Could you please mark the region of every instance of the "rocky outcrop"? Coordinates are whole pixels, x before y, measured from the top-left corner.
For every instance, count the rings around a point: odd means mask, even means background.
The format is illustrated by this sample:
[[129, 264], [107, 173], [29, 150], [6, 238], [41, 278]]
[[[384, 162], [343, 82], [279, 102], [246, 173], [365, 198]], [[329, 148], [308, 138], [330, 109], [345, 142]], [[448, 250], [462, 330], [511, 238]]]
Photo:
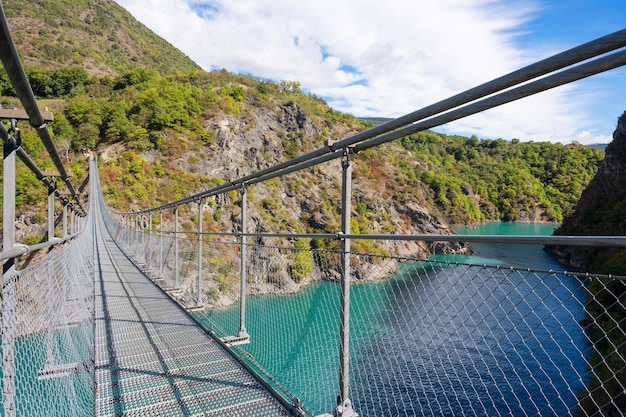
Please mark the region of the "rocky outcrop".
[[[613, 135], [613, 140], [606, 149], [604, 158], [595, 176], [582, 194], [573, 214], [565, 219], [561, 227], [554, 232], [559, 235], [626, 235], [626, 111], [618, 120], [617, 127]], [[585, 270], [626, 275], [626, 263], [619, 260], [624, 250], [617, 248], [603, 248], [548, 246], [547, 250], [558, 255], [561, 262]]]
[[[294, 102], [262, 106], [247, 102], [239, 114], [215, 114], [203, 122], [212, 140], [188, 151], [172, 160], [158, 159], [148, 151], [141, 157], [170, 167], [226, 181], [230, 181], [277, 164], [287, 159], [322, 147], [326, 137], [341, 138], [356, 132], [360, 127], [349, 122], [329, 124], [325, 118], [308, 115], [300, 105]], [[400, 148], [389, 144], [368, 153], [351, 157], [353, 166], [352, 225], [359, 233], [378, 234], [454, 234], [434, 207], [427, 207], [427, 191], [419, 180], [409, 180], [393, 161], [410, 157]], [[334, 160], [312, 168], [248, 187], [248, 232], [265, 233], [316, 233], [335, 234], [341, 230], [341, 161]], [[263, 244], [265, 254], [256, 251], [249, 279], [249, 291], [254, 294], [295, 292], [313, 280], [339, 280], [338, 240], [328, 239], [315, 247], [331, 250], [315, 259], [301, 274], [293, 274], [296, 253], [292, 249], [294, 240], [257, 237], [253, 243]], [[352, 245], [352, 266], [354, 280], [371, 281], [389, 277], [397, 268], [397, 256], [425, 259], [432, 253], [468, 253], [464, 244], [430, 243], [414, 241], [355, 241]], [[204, 208], [207, 231], [238, 231], [241, 227], [240, 196], [235, 192], [206, 199]], [[207, 271], [203, 288], [209, 288], [211, 295], [205, 302], [211, 306], [227, 305], [236, 299], [237, 286], [233, 277]], [[180, 286], [184, 297], [192, 299], [194, 288], [191, 281]], [[286, 253], [273, 253], [271, 248], [286, 247]], [[360, 255], [356, 253], [385, 254], [391, 257]], [[181, 218], [181, 222], [196, 223], [190, 219]], [[198, 212], [192, 208], [187, 215], [194, 215]], [[173, 225], [166, 225], [165, 230], [171, 230]]]
[[[228, 181], [277, 164], [290, 157], [290, 153], [300, 155], [323, 146], [324, 136], [325, 120], [312, 118], [295, 102], [288, 102], [269, 109], [261, 106], [247, 106], [240, 116], [222, 115], [207, 121], [205, 125], [215, 140], [203, 150], [203, 159], [194, 169], [196, 173]], [[273, 182], [257, 184], [252, 187], [248, 211], [251, 223], [267, 232], [277, 232], [279, 227], [284, 227], [286, 232], [309, 230], [320, 232], [338, 232], [340, 223], [339, 208], [341, 197], [341, 164], [337, 159], [328, 163], [281, 178]], [[450, 234], [454, 233], [441, 217], [423, 204], [417, 196], [427, 192], [422, 189], [398, 199], [397, 195], [405, 191], [395, 184], [402, 173], [389, 159], [389, 154], [373, 160], [354, 157], [353, 206], [360, 205], [360, 213], [353, 207], [353, 218], [359, 218], [361, 232], [380, 233]], [[384, 244], [391, 254], [426, 256], [434, 251], [424, 244], [391, 244]], [[224, 211], [222, 226], [226, 229], [232, 226], [225, 221], [238, 217], [229, 215], [233, 208], [228, 201], [217, 201], [212, 208]], [[355, 130], [356, 126], [336, 124], [330, 128], [333, 137], [344, 137]], [[463, 246], [437, 245], [437, 251], [452, 252], [463, 251]], [[187, 155], [178, 160], [179, 167], [184, 168]], [[388, 147], [387, 153], [402, 152], [399, 148]], [[376, 165], [376, 175], [370, 173], [372, 165]], [[272, 221], [284, 219], [280, 226]], [[422, 187], [422, 183], [415, 183], [416, 188]]]

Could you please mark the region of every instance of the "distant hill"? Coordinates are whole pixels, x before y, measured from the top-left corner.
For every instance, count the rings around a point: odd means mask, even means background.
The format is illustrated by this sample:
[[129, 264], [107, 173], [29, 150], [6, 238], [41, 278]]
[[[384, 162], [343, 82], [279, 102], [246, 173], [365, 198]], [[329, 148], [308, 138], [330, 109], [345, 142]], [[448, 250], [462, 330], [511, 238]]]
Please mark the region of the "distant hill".
[[137, 66], [147, 67], [164, 74], [187, 73], [200, 68], [190, 58], [136, 20], [131, 14], [112, 0], [13, 0], [3, 2], [3, 7], [18, 50], [25, 66], [51, 69], [69, 66], [79, 66], [91, 74], [116, 76]]
[[362, 122], [366, 124], [368, 124], [379, 125], [387, 122], [393, 120], [392, 118], [376, 117], [359, 117], [358, 119]]
[[596, 143], [598, 144], [593, 144], [587, 145], [590, 147], [595, 149], [606, 150], [606, 149], [609, 144], [603, 143]]

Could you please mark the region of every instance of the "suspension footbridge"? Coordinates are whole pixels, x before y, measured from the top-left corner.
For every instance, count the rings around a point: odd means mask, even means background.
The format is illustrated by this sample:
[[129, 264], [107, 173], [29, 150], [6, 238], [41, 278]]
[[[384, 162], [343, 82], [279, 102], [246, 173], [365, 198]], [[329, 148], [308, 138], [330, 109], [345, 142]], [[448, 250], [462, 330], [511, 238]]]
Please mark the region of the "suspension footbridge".
[[216, 338], [203, 329], [143, 273], [117, 246], [105, 228], [102, 217], [94, 219], [95, 253], [94, 265], [95, 275], [95, 319], [94, 364], [95, 392], [94, 413], [99, 416], [141, 415], [270, 416], [293, 415], [223, 347]]
[[[26, 111], [7, 114], [11, 127], [0, 124], [4, 147], [3, 172], [2, 389], [2, 416], [266, 416], [285, 415], [365, 416], [384, 415], [413, 416], [455, 415], [462, 416], [565, 416], [619, 415], [626, 412], [626, 278], [619, 276], [464, 263], [351, 252], [352, 239], [440, 242], [485, 242], [522, 245], [551, 244], [624, 248], [624, 236], [524, 236], [356, 235], [351, 233], [352, 164], [359, 152], [416, 132], [626, 64], [626, 29], [584, 44], [402, 117], [266, 169], [167, 204], [129, 213], [117, 213], [104, 204], [95, 157], [91, 162], [88, 194], [74, 188], [48, 131], [45, 115], [40, 112], [3, 18], [0, 58]], [[249, 233], [247, 226], [247, 190], [255, 184], [334, 160], [341, 159], [342, 227], [336, 234]], [[15, 158], [19, 158], [48, 189], [48, 241], [34, 245], [19, 244], [15, 238]], [[238, 231], [203, 233], [203, 213], [207, 199], [237, 191], [242, 212]], [[68, 193], [62, 193], [21, 147], [18, 124], [22, 119], [35, 126]], [[250, 297], [248, 285], [298, 279], [305, 272], [321, 278], [300, 293], [296, 303], [283, 296]], [[336, 239], [341, 249], [328, 251], [280, 246], [280, 239], [314, 239]], [[234, 283], [232, 306], [203, 309], [227, 278]], [[197, 229], [180, 231], [179, 211], [197, 216]], [[351, 286], [355, 268], [365, 265], [358, 273], [377, 277], [375, 282]], [[20, 258], [33, 253], [41, 254], [39, 262], [24, 267]], [[55, 230], [55, 202], [61, 202], [62, 230]]]

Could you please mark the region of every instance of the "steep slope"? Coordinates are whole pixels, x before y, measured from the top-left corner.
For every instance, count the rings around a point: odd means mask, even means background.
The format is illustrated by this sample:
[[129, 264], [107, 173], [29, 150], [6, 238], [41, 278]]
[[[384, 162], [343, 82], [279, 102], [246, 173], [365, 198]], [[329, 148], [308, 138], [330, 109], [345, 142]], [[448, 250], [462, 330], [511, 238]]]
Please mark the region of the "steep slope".
[[[185, 83], [175, 84], [159, 77], [115, 91], [109, 100], [120, 103], [123, 97], [135, 97], [137, 103], [157, 91], [165, 91], [170, 97], [187, 88], [189, 95], [183, 99], [189, 107], [198, 107], [197, 119], [173, 124], [155, 129], [133, 141], [100, 138], [102, 179], [105, 183], [105, 194], [113, 206], [124, 211], [168, 201], [263, 169], [322, 146], [326, 137], [341, 138], [364, 128], [355, 118], [335, 112], [322, 100], [303, 94], [295, 84], [276, 84], [221, 72], [214, 72], [185, 78]], [[392, 162], [407, 152], [397, 146], [390, 145], [355, 156], [353, 230], [362, 233], [453, 233], [441, 217], [433, 213], [423, 185], [417, 178], [410, 179]], [[340, 161], [334, 161], [317, 167], [252, 187], [248, 190], [250, 229], [260, 232], [319, 232], [336, 233], [340, 231], [341, 172]], [[211, 231], [230, 231], [239, 227], [239, 213], [237, 194], [222, 196], [209, 202], [205, 229]], [[460, 245], [435, 245], [356, 242], [355, 250], [423, 256], [434, 251], [452, 251], [463, 250]], [[138, 120], [139, 114], [146, 115], [146, 110], [131, 114], [125, 120]], [[158, 122], [150, 115], [141, 125], [154, 125]], [[67, 106], [73, 107], [73, 99]]]
[[[613, 135], [613, 140], [606, 149], [605, 156], [596, 174], [582, 194], [573, 214], [565, 219], [561, 227], [554, 232], [559, 235], [626, 235], [626, 224], [624, 220], [626, 216], [626, 111], [619, 119]], [[549, 247], [548, 250], [557, 253], [563, 262], [582, 269], [597, 272], [626, 275], [626, 251], [621, 249], [562, 247]]]
[[185, 73], [200, 68], [194, 62], [177, 49], [133, 18], [128, 12], [112, 0], [11, 0], [2, 4], [17, 47], [20, 52], [24, 65], [42, 68], [57, 68], [65, 66], [80, 66], [90, 73], [101, 75], [117, 75], [136, 66], [145, 66], [166, 74]]

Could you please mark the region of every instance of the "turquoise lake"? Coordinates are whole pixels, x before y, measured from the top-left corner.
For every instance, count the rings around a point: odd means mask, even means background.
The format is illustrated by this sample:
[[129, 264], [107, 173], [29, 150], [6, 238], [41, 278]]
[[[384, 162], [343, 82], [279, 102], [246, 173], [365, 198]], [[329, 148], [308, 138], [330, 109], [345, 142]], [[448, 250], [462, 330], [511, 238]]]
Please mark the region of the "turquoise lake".
[[[378, 282], [353, 284], [351, 294], [351, 386], [350, 397], [360, 417], [384, 415], [412, 416], [455, 415], [473, 416], [492, 415], [532, 415], [553, 416], [574, 415], [576, 408], [577, 394], [584, 386], [587, 347], [585, 335], [577, 322], [584, 318], [582, 282], [573, 277], [555, 274], [544, 276], [514, 273], [506, 277], [500, 270], [414, 262], [401, 264], [396, 275]], [[334, 411], [338, 388], [339, 284], [332, 282], [317, 282], [295, 295], [270, 295], [248, 297], [246, 327], [252, 342], [242, 347], [249, 357], [254, 358], [314, 415]], [[435, 260], [562, 271], [566, 269], [538, 245], [494, 244], [474, 244], [472, 256], [433, 256]], [[457, 229], [460, 234], [550, 235], [556, 226], [546, 225], [495, 223], [472, 229]], [[238, 306], [208, 313], [202, 318], [218, 323], [224, 334], [236, 334], [239, 326]]]

